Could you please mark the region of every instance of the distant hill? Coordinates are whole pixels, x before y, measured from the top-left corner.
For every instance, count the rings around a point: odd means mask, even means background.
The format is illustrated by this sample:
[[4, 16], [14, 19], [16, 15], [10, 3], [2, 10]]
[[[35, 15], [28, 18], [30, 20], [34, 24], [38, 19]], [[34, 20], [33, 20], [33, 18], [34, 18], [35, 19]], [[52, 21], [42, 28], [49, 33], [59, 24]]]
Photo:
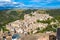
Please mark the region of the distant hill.
[[45, 11], [50, 14], [52, 16], [57, 17], [55, 16], [60, 16], [60, 9], [53, 9]]

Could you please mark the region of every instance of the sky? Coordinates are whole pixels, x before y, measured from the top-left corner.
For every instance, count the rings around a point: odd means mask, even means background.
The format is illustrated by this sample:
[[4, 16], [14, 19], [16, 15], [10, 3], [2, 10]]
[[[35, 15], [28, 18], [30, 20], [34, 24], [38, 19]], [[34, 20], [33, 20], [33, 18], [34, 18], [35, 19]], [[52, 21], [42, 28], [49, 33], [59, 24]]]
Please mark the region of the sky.
[[[22, 6], [29, 7], [35, 7], [48, 8], [60, 8], [60, 0], [0, 0], [0, 3], [3, 2], [9, 2], [13, 4], [18, 4], [18, 3], [20, 4], [15, 6], [17, 7], [19, 6], [24, 7]], [[4, 3], [0, 4], [1, 5], [0, 6], [5, 4], [2, 4]]]

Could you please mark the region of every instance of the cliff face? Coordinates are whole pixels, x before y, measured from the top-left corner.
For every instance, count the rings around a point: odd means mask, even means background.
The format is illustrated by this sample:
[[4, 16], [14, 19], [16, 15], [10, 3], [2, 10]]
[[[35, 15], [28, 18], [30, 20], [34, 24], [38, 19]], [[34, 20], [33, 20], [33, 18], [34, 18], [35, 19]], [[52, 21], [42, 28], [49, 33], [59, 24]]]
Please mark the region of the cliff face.
[[48, 19], [48, 18], [51, 19], [54, 17], [50, 16], [48, 15], [50, 14], [40, 14], [36, 12], [32, 12], [31, 14], [25, 14], [24, 16], [24, 20], [17, 20], [13, 22], [9, 23], [6, 25], [7, 29], [11, 30], [9, 31], [14, 31], [15, 28], [17, 32], [20, 33], [25, 33], [23, 34], [33, 31], [33, 33], [37, 32], [36, 28], [40, 28], [41, 31], [42, 29], [47, 27], [48, 24], [46, 23], [38, 23], [37, 20], [43, 21], [44, 19], [44, 21]]

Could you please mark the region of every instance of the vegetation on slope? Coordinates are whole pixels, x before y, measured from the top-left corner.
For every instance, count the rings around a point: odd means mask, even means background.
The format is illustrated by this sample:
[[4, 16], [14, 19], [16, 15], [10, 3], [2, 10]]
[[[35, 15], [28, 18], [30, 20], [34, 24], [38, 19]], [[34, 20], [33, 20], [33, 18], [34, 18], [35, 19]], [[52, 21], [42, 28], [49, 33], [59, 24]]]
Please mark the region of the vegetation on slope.
[[48, 14], [52, 16], [60, 22], [60, 9], [54, 9], [52, 10], [48, 10], [45, 12], [50, 13]]
[[[0, 11], [0, 30], [3, 29], [4, 31], [5, 27], [2, 26], [4, 26], [10, 22], [12, 22], [16, 20], [21, 19], [23, 20], [24, 18], [24, 13], [19, 13], [16, 11], [9, 11], [11, 12], [5, 11]], [[8, 12], [8, 13], [7, 14], [7, 12]], [[7, 30], [7, 29], [6, 28], [6, 30]]]

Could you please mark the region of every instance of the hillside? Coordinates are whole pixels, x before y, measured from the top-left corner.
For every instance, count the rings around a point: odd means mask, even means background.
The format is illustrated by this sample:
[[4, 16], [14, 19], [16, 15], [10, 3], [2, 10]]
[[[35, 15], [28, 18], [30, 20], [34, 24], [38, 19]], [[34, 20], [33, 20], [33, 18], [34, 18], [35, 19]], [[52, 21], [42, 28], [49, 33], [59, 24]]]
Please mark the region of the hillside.
[[[41, 24], [42, 25], [46, 24], [47, 23], [49, 24], [52, 21], [54, 22], [55, 21], [56, 22], [57, 19], [59, 21], [59, 25], [60, 25], [60, 15], [59, 15], [60, 14], [60, 9], [55, 9], [55, 10], [35, 10], [35, 9], [34, 10], [28, 9], [28, 10], [6, 10], [6, 11], [0, 11], [0, 27], [3, 27], [4, 28], [3, 26], [7, 25], [7, 24], [11, 23], [11, 22], [14, 23], [15, 21], [17, 21], [17, 20], [25, 20], [26, 19], [29, 22], [29, 20], [28, 19], [31, 19], [31, 22], [34, 21], [34, 19], [32, 19], [37, 17], [38, 19], [36, 19], [38, 23], [40, 22], [40, 23], [43, 23], [43, 24]], [[50, 17], [53, 18], [52, 20], [49, 20], [50, 19]], [[37, 14], [34, 14], [35, 12], [37, 12]], [[44, 19], [44, 15], [46, 18]], [[43, 20], [41, 19], [42, 16]], [[47, 31], [49, 28], [47, 28]], [[35, 17], [34, 15], [36, 15]], [[28, 18], [30, 16], [30, 18]], [[33, 16], [32, 18], [31, 16]], [[42, 20], [41, 22], [40, 20]], [[37, 25], [36, 23], [35, 25]], [[50, 17], [47, 17], [50, 16]], [[22, 21], [19, 21], [22, 22]], [[44, 21], [44, 20], [46, 20]], [[46, 30], [44, 29], [44, 30]], [[33, 14], [34, 14], [34, 15]], [[46, 15], [46, 16], [45, 15]], [[26, 17], [25, 17], [26, 16]], [[26, 18], [27, 18], [27, 19]], [[40, 20], [39, 19], [40, 19]], [[25, 21], [26, 22], [26, 21]], [[34, 22], [35, 23], [35, 22]], [[28, 24], [28, 23], [27, 23]], [[40, 24], [39, 24], [40, 25]], [[49, 25], [48, 25], [49, 26]], [[51, 26], [51, 25], [50, 25]], [[55, 26], [56, 26], [56, 25]], [[38, 28], [39, 29], [39, 28]], [[54, 31], [55, 31], [55, 30]]]

